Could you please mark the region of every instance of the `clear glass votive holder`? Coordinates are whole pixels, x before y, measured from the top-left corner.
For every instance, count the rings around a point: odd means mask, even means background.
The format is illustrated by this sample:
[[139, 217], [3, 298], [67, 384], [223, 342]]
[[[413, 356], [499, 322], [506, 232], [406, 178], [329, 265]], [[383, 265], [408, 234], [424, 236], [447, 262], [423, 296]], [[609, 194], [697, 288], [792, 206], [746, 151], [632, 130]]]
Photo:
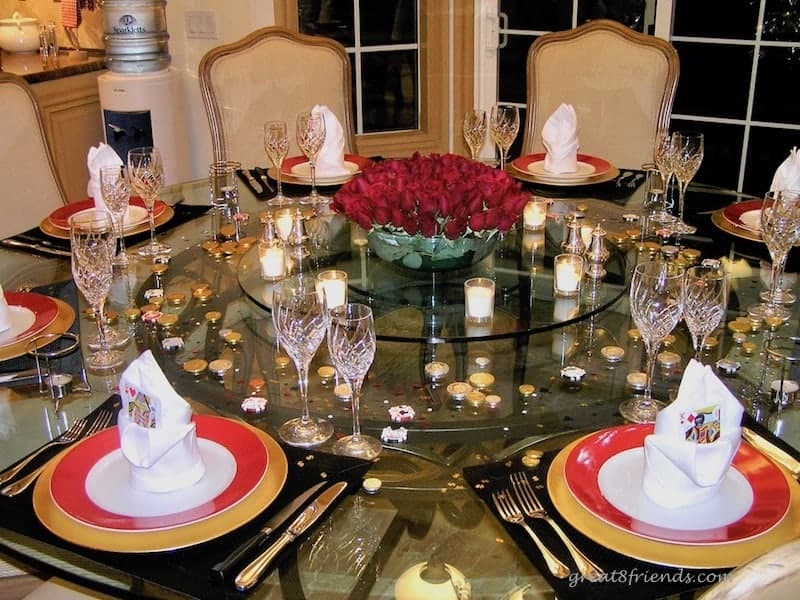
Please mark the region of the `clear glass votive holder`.
[[210, 163], [209, 170], [209, 195], [212, 208], [212, 235], [218, 240], [238, 239], [238, 222], [237, 217], [239, 212], [237, 171], [241, 168], [241, 163], [233, 161], [219, 161]]
[[526, 204], [523, 210], [523, 226], [525, 230], [532, 231], [540, 230], [545, 227], [547, 213], [548, 201], [542, 197], [533, 196]]
[[294, 217], [292, 210], [288, 208], [276, 212], [274, 216], [276, 231], [281, 240], [285, 242], [288, 240], [292, 232]]
[[286, 252], [284, 244], [279, 240], [261, 240], [258, 245], [258, 252], [262, 279], [269, 281], [275, 281], [284, 277], [287, 269], [286, 260]]
[[491, 279], [484, 277], [476, 277], [468, 279], [464, 283], [465, 307], [465, 318], [468, 323], [485, 323], [491, 321], [493, 317], [494, 309], [495, 282]]
[[554, 259], [553, 276], [554, 295], [568, 297], [580, 295], [581, 283], [584, 271], [585, 262], [583, 257], [579, 255], [566, 253], [557, 255]]
[[317, 275], [316, 285], [318, 294], [325, 300], [327, 310], [330, 310], [347, 303], [347, 296], [348, 276], [346, 272], [341, 270], [331, 269], [322, 271]]

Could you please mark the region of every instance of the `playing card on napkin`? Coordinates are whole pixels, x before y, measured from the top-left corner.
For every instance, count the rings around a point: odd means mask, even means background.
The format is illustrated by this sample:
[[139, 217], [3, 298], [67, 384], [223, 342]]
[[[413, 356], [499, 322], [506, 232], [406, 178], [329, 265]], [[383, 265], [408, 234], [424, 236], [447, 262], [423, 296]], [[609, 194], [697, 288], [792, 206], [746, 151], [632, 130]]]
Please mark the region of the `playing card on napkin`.
[[87, 166], [89, 173], [89, 181], [87, 185], [87, 194], [95, 200], [95, 208], [106, 209], [102, 196], [100, 182], [100, 169], [105, 166], [122, 166], [123, 162], [113, 148], [106, 144], [101, 142], [97, 147], [91, 147], [88, 152], [87, 159]]
[[660, 505], [672, 508], [682, 507], [707, 500], [717, 493], [722, 482], [738, 449], [741, 437], [740, 424], [744, 408], [707, 365], [691, 360], [684, 373], [676, 399], [658, 414], [653, 435], [646, 436], [644, 445], [645, 459], [643, 489], [650, 499]]
[[547, 151], [544, 163], [545, 170], [556, 174], [565, 173], [571, 173], [577, 171], [577, 153], [579, 146], [577, 131], [577, 116], [572, 105], [562, 103], [547, 120], [542, 130], [542, 140]]
[[770, 189], [771, 191], [794, 190], [800, 190], [800, 154], [797, 147], [793, 147], [789, 155], [777, 169], [774, 175]]
[[343, 129], [338, 119], [326, 105], [315, 105], [311, 112], [322, 116], [325, 122], [326, 137], [318, 155], [315, 167], [317, 177], [333, 177], [347, 175], [351, 172], [344, 165], [344, 150], [345, 146]]
[[205, 473], [205, 467], [199, 453], [191, 408], [185, 400], [175, 392], [149, 349], [131, 363], [122, 374], [119, 385], [122, 404], [118, 417], [120, 444], [123, 454], [131, 466], [131, 482], [134, 487], [153, 492], [167, 492], [190, 486], [199, 480]]

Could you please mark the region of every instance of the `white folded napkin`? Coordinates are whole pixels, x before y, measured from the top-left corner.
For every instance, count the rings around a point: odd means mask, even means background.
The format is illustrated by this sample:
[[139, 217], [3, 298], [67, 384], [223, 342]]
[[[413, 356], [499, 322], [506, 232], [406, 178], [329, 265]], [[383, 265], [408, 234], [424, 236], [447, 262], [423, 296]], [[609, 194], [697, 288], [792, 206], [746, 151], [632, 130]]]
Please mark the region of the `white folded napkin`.
[[579, 146], [577, 116], [572, 105], [562, 103], [548, 118], [542, 129], [542, 140], [547, 151], [544, 163], [545, 170], [556, 174], [577, 172], [577, 153]]
[[670, 508], [684, 507], [707, 500], [716, 494], [738, 449], [741, 436], [740, 426], [743, 407], [707, 365], [703, 365], [693, 359], [687, 365], [675, 400], [658, 414], [653, 435], [646, 436], [644, 445], [645, 461], [643, 488], [645, 494], [655, 503]]
[[800, 190], [800, 153], [796, 147], [793, 147], [789, 155], [777, 169], [774, 175], [770, 189], [771, 191], [792, 190]]
[[118, 423], [121, 451], [130, 464], [131, 486], [150, 492], [168, 492], [187, 487], [197, 482], [205, 473], [205, 467], [199, 452], [191, 409], [187, 402], [175, 392], [149, 350], [143, 353], [128, 366], [121, 376], [119, 386], [123, 406], [118, 414]]
[[102, 196], [100, 184], [100, 169], [105, 166], [122, 166], [123, 162], [113, 148], [106, 144], [101, 142], [97, 147], [91, 147], [88, 152], [87, 159], [87, 165], [89, 173], [89, 181], [87, 185], [87, 195], [94, 199], [95, 207], [100, 209], [107, 210], [104, 202]]
[[11, 325], [10, 316], [10, 310], [1, 285], [0, 286], [0, 332], [3, 332], [9, 329]]
[[315, 105], [312, 110], [312, 114], [318, 114], [323, 116], [325, 122], [326, 136], [322, 147], [318, 155], [315, 168], [317, 177], [333, 177], [347, 175], [351, 172], [344, 166], [344, 149], [345, 145], [343, 129], [338, 119], [326, 105]]

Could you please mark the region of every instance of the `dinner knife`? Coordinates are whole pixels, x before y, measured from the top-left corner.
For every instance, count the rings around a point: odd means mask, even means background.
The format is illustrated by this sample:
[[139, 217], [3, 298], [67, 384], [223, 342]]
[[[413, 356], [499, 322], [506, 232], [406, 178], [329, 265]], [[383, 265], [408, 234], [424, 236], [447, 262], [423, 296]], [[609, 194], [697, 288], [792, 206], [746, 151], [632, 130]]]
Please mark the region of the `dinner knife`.
[[317, 492], [328, 482], [321, 481], [306, 490], [290, 502], [281, 510], [268, 520], [263, 528], [256, 534], [247, 540], [234, 550], [222, 561], [217, 563], [211, 567], [213, 577], [224, 581], [230, 575], [232, 570], [242, 562], [244, 558], [258, 550], [263, 549], [271, 534], [285, 523], [301, 506], [305, 505], [309, 498]]
[[267, 176], [268, 171], [262, 167], [255, 166], [254, 169], [268, 189], [269, 189], [271, 193], [275, 191], [269, 182], [268, 174]]
[[347, 483], [342, 481], [334, 484], [321, 493], [315, 500], [304, 509], [281, 536], [261, 554], [241, 571], [235, 580], [235, 585], [238, 591], [245, 591], [253, 587], [261, 576], [272, 562], [287, 545], [296, 539], [316, 523], [340, 494], [346, 489]]
[[800, 475], [800, 460], [796, 459], [779, 447], [756, 432], [746, 427], [742, 427], [742, 437], [755, 448], [771, 459], [785, 467], [792, 475], [796, 480]]
[[252, 174], [251, 170], [244, 167], [241, 171], [249, 183], [253, 190], [257, 194], [266, 192], [265, 190], [262, 184], [261, 185]]
[[37, 243], [32, 243], [24, 242], [14, 239], [9, 238], [0, 240], [0, 244], [12, 248], [32, 250], [40, 253], [64, 257], [71, 257], [71, 253], [68, 251], [50, 247]]

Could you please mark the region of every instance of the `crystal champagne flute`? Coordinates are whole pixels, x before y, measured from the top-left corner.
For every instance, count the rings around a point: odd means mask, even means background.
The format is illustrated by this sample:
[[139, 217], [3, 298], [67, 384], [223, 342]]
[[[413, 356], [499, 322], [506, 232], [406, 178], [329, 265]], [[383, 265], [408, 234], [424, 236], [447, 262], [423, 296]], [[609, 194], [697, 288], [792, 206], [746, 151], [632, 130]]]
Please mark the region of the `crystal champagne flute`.
[[112, 265], [125, 266], [129, 261], [129, 257], [126, 252], [124, 237], [124, 220], [129, 207], [130, 193], [130, 185], [124, 167], [118, 166], [102, 166], [99, 172], [101, 194], [104, 202], [112, 216], [116, 230], [119, 250], [112, 260]]
[[301, 203], [316, 205], [326, 202], [328, 198], [320, 195], [316, 188], [316, 160], [325, 140], [326, 134], [325, 118], [320, 114], [316, 114], [310, 111], [299, 113], [297, 118], [296, 133], [298, 145], [308, 160], [311, 178], [311, 191], [309, 195], [300, 199]]
[[321, 444], [331, 437], [333, 430], [332, 424], [325, 419], [311, 417], [308, 402], [308, 372], [310, 363], [325, 335], [326, 329], [326, 318], [324, 303], [317, 292], [314, 279], [301, 274], [283, 280], [276, 285], [273, 292], [272, 316], [279, 344], [283, 350], [293, 361], [297, 370], [299, 391], [302, 408], [301, 416], [288, 421], [279, 428], [279, 437], [288, 444], [307, 447]]
[[704, 156], [704, 134], [697, 132], [685, 132], [677, 131], [672, 134], [672, 156], [670, 162], [679, 187], [678, 221], [672, 226], [676, 234], [690, 234], [696, 232], [696, 227], [688, 224], [684, 221], [684, 208], [686, 191], [690, 182], [698, 171]]
[[141, 256], [153, 256], [170, 253], [171, 249], [168, 245], [158, 242], [155, 233], [154, 208], [155, 202], [160, 189], [163, 184], [164, 175], [162, 158], [158, 149], [153, 147], [132, 148], [128, 154], [128, 172], [132, 189], [142, 198], [148, 213], [150, 232], [150, 242], [137, 251]]
[[677, 220], [670, 212], [671, 204], [669, 196], [670, 182], [674, 174], [672, 163], [673, 153], [672, 138], [671, 134], [666, 134], [658, 138], [655, 145], [654, 152], [654, 162], [657, 170], [660, 176], [661, 183], [660, 187], [655, 185], [653, 189], [660, 189], [663, 206], [651, 216], [653, 221], [660, 224], [668, 224]]
[[382, 450], [381, 442], [375, 438], [361, 433], [359, 415], [361, 390], [364, 379], [374, 359], [376, 348], [376, 337], [372, 310], [366, 305], [355, 303], [341, 304], [329, 311], [328, 347], [331, 358], [337, 370], [349, 384], [352, 395], [353, 433], [338, 440], [334, 446], [334, 452], [338, 454], [352, 456], [369, 460], [376, 458]]
[[718, 265], [700, 265], [689, 268], [686, 272], [686, 277], [684, 293], [684, 318], [691, 334], [695, 353], [695, 359], [699, 361], [707, 338], [722, 322], [726, 313], [728, 294], [728, 282], [724, 270]]
[[487, 122], [486, 111], [479, 109], [474, 109], [466, 112], [463, 121], [463, 134], [466, 142], [470, 150], [471, 160], [478, 160], [479, 152], [485, 141], [487, 129]]
[[519, 129], [519, 112], [516, 106], [505, 104], [497, 104], [492, 107], [489, 128], [491, 138], [498, 148], [500, 153], [500, 169], [505, 171], [505, 166], [508, 150], [516, 137]]
[[289, 144], [287, 132], [287, 125], [285, 121], [276, 120], [268, 121], [264, 126], [264, 143], [265, 151], [276, 172], [277, 192], [276, 196], [270, 199], [267, 204], [273, 206], [280, 206], [289, 203], [289, 199], [282, 193], [282, 177], [281, 170], [283, 161], [286, 157], [288, 152]]
[[621, 414], [626, 420], [636, 423], [654, 422], [661, 404], [652, 398], [652, 385], [655, 367], [655, 357], [661, 343], [677, 324], [682, 316], [685, 274], [682, 268], [666, 261], [651, 261], [635, 265], [630, 288], [630, 312], [643, 340], [647, 355], [647, 379], [643, 396], [636, 396], [621, 403], [619, 409]]

